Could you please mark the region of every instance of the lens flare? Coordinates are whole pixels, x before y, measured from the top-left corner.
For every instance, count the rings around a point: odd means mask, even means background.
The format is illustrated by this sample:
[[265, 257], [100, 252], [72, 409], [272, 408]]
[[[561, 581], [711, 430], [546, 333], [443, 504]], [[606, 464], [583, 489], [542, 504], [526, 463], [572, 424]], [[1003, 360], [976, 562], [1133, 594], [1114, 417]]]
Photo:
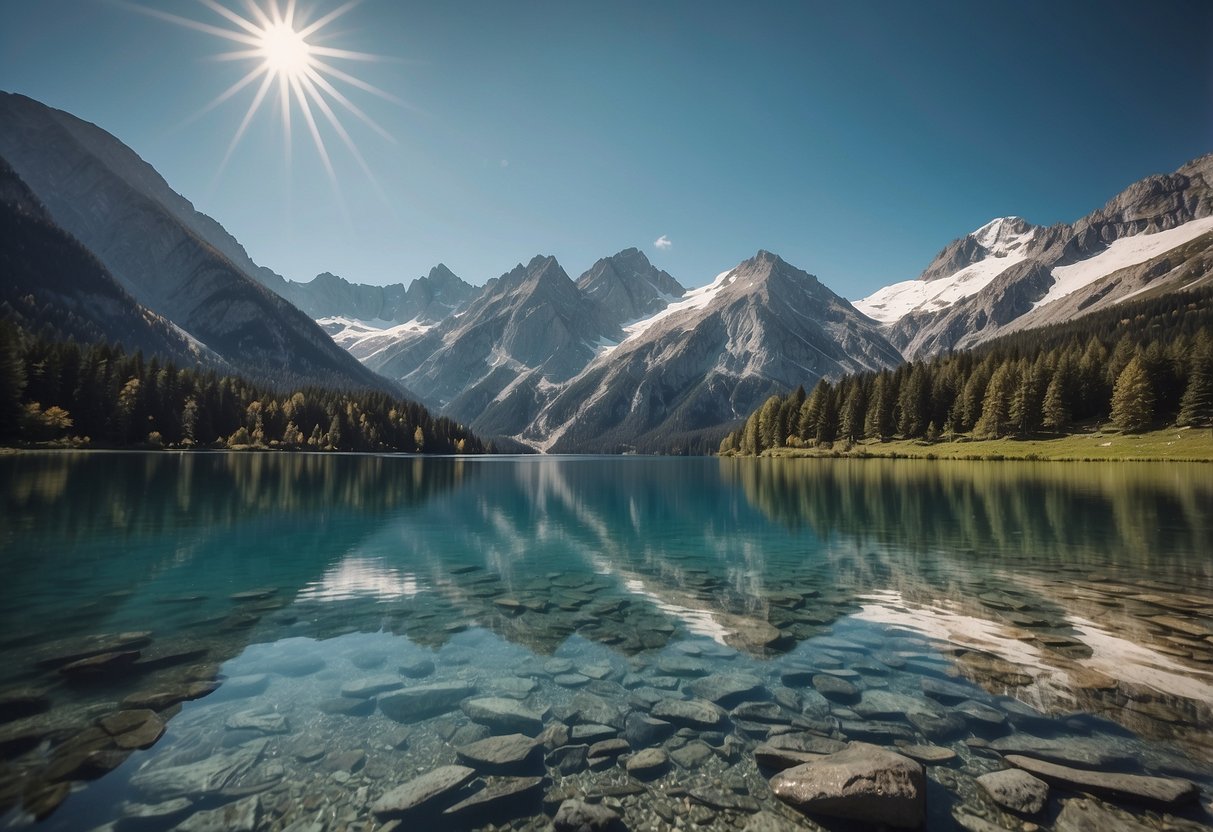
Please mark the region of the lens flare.
[[296, 0], [244, 0], [247, 17], [215, 0], [196, 1], [220, 19], [213, 22], [196, 20], [139, 4], [119, 1], [126, 8], [237, 44], [237, 48], [213, 56], [220, 61], [251, 62], [250, 70], [187, 121], [187, 123], [222, 105], [246, 89], [257, 86], [219, 167], [219, 173], [225, 168], [258, 112], [267, 103], [280, 114], [285, 144], [285, 157], [289, 160], [292, 141], [292, 113], [300, 114], [339, 199], [340, 190], [321, 126], [337, 136], [373, 184], [378, 184], [341, 119], [342, 114], [354, 117], [387, 140], [394, 141], [391, 135], [370, 117], [342, 91], [341, 85], [403, 105], [397, 98], [333, 64], [344, 61], [375, 62], [389, 60], [380, 56], [333, 47], [324, 43], [324, 30], [362, 1], [351, 0], [311, 20], [298, 11]]

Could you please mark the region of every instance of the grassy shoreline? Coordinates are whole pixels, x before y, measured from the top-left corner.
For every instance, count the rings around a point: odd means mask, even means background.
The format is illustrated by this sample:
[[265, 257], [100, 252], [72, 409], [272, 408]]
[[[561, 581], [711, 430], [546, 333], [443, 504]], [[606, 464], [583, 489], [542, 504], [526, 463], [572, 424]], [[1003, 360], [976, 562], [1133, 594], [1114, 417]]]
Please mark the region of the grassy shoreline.
[[841, 441], [828, 448], [774, 448], [763, 452], [761, 456], [777, 458], [819, 458], [826, 457], [990, 460], [1091, 461], [1164, 461], [1213, 462], [1213, 430], [1206, 428], [1173, 428], [1129, 434], [1109, 429], [1057, 436], [1041, 436], [1032, 438], [962, 439], [932, 442], [898, 439], [889, 441], [865, 440], [847, 449]]

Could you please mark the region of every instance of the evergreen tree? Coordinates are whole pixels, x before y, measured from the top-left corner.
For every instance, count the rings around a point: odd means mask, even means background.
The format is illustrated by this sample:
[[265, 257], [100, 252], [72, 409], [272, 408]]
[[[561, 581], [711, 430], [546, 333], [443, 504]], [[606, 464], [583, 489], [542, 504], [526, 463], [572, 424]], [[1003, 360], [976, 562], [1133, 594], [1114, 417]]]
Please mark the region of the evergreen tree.
[[17, 438], [20, 434], [20, 425], [23, 415], [22, 395], [26, 385], [25, 368], [17, 329], [6, 321], [0, 321], [0, 439], [9, 440]]
[[1018, 383], [1012, 395], [1009, 415], [1014, 431], [1021, 435], [1029, 435], [1039, 430], [1042, 422], [1042, 405], [1047, 383], [1047, 369], [1043, 354], [1038, 356], [1036, 361], [1029, 363], [1025, 358], [1019, 362]]
[[974, 432], [984, 437], [998, 437], [1006, 435], [1011, 430], [1010, 412], [1011, 396], [1018, 382], [1016, 365], [1008, 361], [999, 365], [994, 371], [987, 386], [982, 405], [981, 415], [974, 428]]
[[1056, 431], [1062, 431], [1070, 425], [1072, 411], [1071, 405], [1074, 383], [1075, 367], [1068, 356], [1063, 356], [1055, 369], [1046, 389], [1043, 405], [1043, 426]]
[[1187, 383], [1179, 405], [1177, 424], [1184, 426], [1201, 426], [1213, 424], [1213, 339], [1208, 332], [1201, 332], [1194, 345], [1189, 365]]
[[856, 442], [864, 436], [864, 420], [866, 409], [866, 401], [864, 377], [855, 377], [848, 386], [841, 410], [840, 421], [840, 437], [849, 442]]
[[868, 402], [864, 425], [865, 436], [885, 441], [892, 435], [893, 428], [892, 409], [892, 402], [889, 390], [889, 384], [890, 374], [886, 371], [881, 371], [876, 377]]
[[1114, 422], [1125, 431], [1142, 431], [1150, 426], [1154, 413], [1154, 393], [1140, 356], [1134, 356], [1117, 377], [1111, 401], [1111, 415]]

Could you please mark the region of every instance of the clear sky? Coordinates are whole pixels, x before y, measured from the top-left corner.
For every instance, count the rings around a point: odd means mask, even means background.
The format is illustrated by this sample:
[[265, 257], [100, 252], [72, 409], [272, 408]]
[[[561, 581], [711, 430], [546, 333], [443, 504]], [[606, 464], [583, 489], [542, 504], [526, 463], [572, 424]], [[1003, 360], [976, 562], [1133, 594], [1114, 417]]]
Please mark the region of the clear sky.
[[[342, 121], [374, 176], [373, 184], [323, 118], [320, 125], [346, 207], [343, 211], [297, 108], [289, 165], [284, 158], [280, 116], [263, 107], [221, 174], [219, 166], [255, 91], [256, 83], [189, 124], [183, 124], [254, 65], [212, 57], [241, 45], [142, 14], [112, 0], [0, 1], [0, 86], [72, 112], [111, 131], [157, 168], [172, 186], [226, 226], [259, 262], [296, 281], [330, 270], [358, 283], [408, 282], [439, 261], [478, 284], [539, 253], [554, 254], [574, 278], [599, 257], [636, 245], [687, 286], [701, 285], [762, 247], [777, 252], [849, 298], [916, 275], [947, 242], [999, 215], [1017, 214], [1037, 223], [1073, 221], [1143, 175], [1168, 171], [1213, 148], [1213, 4], [1206, 0], [915, 2], [498, 2], [366, 0], [319, 32], [313, 43], [389, 56], [392, 62], [329, 61], [389, 93], [399, 104], [337, 80], [333, 83], [392, 136], [390, 142], [346, 112]], [[155, 9], [234, 28], [201, 0], [143, 0]], [[300, 10], [313, 20], [340, 5], [340, 0], [300, 0]], [[224, 0], [246, 15], [246, 0]]]

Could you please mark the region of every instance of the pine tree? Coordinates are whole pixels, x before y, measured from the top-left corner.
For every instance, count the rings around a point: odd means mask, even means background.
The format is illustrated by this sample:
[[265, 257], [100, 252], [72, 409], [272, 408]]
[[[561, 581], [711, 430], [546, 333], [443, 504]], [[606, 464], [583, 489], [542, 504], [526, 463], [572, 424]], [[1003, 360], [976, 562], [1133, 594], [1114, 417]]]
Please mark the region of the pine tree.
[[1020, 360], [1018, 372], [1019, 378], [1018, 383], [1012, 395], [1009, 417], [1014, 431], [1021, 435], [1030, 435], [1040, 428], [1042, 420], [1042, 407], [1047, 381], [1047, 371], [1043, 353], [1031, 364], [1026, 359]]
[[864, 436], [864, 419], [866, 408], [866, 402], [865, 389], [862, 377], [856, 377], [848, 387], [842, 406], [840, 420], [840, 434], [843, 439], [850, 442], [856, 442]]
[[20, 433], [20, 425], [23, 413], [22, 395], [26, 385], [26, 372], [16, 328], [6, 321], [0, 321], [0, 439], [15, 439]]
[[1153, 420], [1154, 410], [1154, 393], [1140, 356], [1134, 356], [1117, 377], [1111, 401], [1111, 415], [1114, 422], [1125, 431], [1135, 432], [1147, 429]]
[[1182, 426], [1200, 426], [1213, 424], [1213, 338], [1203, 331], [1198, 337], [1194, 346], [1188, 370], [1188, 380], [1180, 402], [1177, 423]]
[[1073, 363], [1068, 356], [1063, 355], [1056, 368], [1046, 390], [1043, 405], [1043, 426], [1056, 431], [1062, 431], [1069, 426], [1072, 416], [1071, 404], [1073, 392], [1075, 371]]
[[1010, 415], [1010, 399], [1018, 381], [1016, 365], [1008, 361], [999, 365], [992, 375], [983, 398], [981, 415], [974, 428], [974, 432], [981, 436], [998, 437], [1006, 435], [1011, 428]]
[[892, 408], [892, 403], [889, 391], [889, 381], [890, 375], [886, 370], [878, 373], [869, 396], [864, 425], [864, 432], [865, 436], [885, 441], [892, 433], [893, 429]]
[[830, 394], [830, 383], [821, 378], [801, 407], [797, 427], [797, 434], [801, 440], [808, 442], [815, 441], [817, 436], [819, 423], [822, 413]]

